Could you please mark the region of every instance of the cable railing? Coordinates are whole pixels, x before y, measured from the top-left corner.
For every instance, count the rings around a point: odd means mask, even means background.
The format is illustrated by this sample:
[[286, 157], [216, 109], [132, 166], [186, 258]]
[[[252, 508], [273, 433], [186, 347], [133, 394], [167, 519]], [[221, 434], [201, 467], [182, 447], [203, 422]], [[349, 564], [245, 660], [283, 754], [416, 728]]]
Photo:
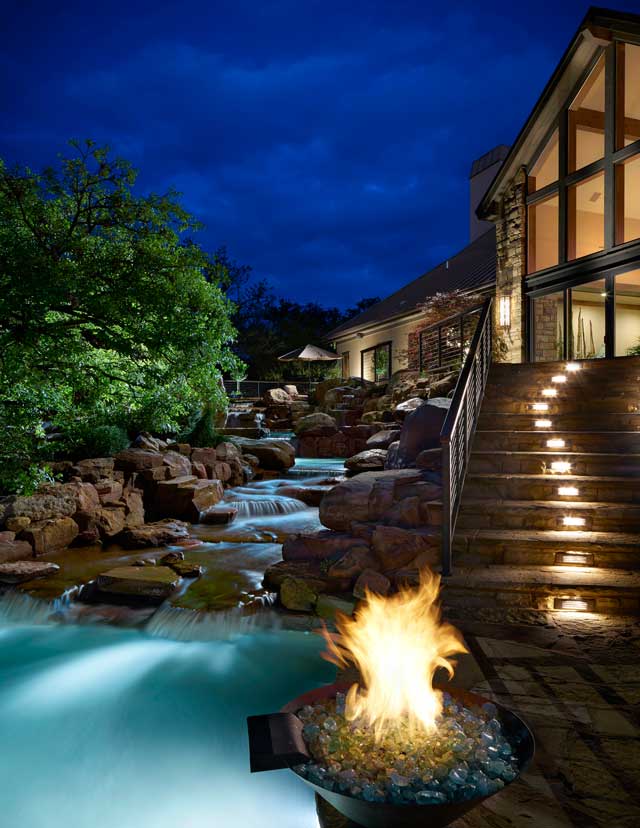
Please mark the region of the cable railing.
[[295, 386], [300, 394], [309, 394], [319, 383], [306, 380], [301, 381], [291, 380], [270, 381], [256, 380], [224, 380], [224, 386], [229, 398], [239, 400], [259, 400], [267, 390], [277, 388], [284, 388], [285, 385], [291, 385]]
[[457, 382], [451, 404], [440, 434], [442, 450], [443, 490], [442, 503], [442, 575], [450, 575], [452, 570], [452, 545], [463, 486], [469, 462], [469, 454], [481, 407], [492, 357], [492, 298], [488, 298], [482, 306], [473, 337]]
[[468, 350], [478, 323], [479, 318], [483, 308], [482, 304], [440, 320], [419, 333], [419, 370], [432, 377], [443, 374], [454, 373], [461, 371]]

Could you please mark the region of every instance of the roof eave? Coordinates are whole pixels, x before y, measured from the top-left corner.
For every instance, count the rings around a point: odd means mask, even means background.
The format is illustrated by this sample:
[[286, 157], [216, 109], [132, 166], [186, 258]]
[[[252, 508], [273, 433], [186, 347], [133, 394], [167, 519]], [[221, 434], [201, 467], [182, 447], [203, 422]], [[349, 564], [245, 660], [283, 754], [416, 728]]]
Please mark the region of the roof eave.
[[558, 108], [563, 105], [580, 76], [602, 46], [621, 34], [640, 35], [640, 15], [592, 7], [588, 11], [512, 146], [510, 151], [477, 208], [476, 213], [480, 219], [489, 220], [494, 217], [493, 205], [508, 182], [512, 180], [525, 161], [525, 150], [538, 145], [544, 138], [551, 125]]

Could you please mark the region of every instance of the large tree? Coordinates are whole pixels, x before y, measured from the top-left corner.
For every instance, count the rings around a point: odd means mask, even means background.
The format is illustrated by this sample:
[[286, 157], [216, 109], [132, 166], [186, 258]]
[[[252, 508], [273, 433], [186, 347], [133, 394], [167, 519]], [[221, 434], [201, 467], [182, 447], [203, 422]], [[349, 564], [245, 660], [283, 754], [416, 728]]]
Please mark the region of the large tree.
[[203, 252], [190, 238], [198, 225], [180, 205], [174, 190], [165, 195], [138, 195], [134, 189], [136, 174], [128, 162], [110, 156], [109, 150], [90, 142], [74, 143], [71, 157], [62, 158], [58, 168], [36, 173], [27, 168], [9, 169], [0, 161], [0, 425], [11, 429], [11, 438], [0, 449], [0, 465], [12, 462], [27, 463], [46, 418], [71, 419], [120, 417], [157, 428], [173, 429], [199, 404], [212, 413], [225, 402], [219, 381], [222, 371], [234, 371], [239, 364], [230, 347], [235, 331], [229, 318], [234, 308], [222, 289], [227, 277], [223, 265]]

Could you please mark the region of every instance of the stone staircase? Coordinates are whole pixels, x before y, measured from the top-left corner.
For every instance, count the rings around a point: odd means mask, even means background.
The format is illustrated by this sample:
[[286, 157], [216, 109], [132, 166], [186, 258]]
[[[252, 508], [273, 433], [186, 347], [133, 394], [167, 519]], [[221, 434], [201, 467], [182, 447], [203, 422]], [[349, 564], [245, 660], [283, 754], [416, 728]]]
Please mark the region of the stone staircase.
[[454, 538], [454, 574], [446, 579], [445, 602], [454, 606], [499, 606], [541, 610], [574, 609], [614, 614], [640, 614], [640, 358], [631, 357], [608, 361], [596, 360], [574, 363], [580, 370], [566, 370], [567, 362], [492, 365], [475, 436]]

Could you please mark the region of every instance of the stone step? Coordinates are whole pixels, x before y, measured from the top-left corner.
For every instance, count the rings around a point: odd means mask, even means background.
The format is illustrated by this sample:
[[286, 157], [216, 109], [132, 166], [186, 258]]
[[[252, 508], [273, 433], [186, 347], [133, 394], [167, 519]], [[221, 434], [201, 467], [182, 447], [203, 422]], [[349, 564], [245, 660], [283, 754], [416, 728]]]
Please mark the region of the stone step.
[[[468, 474], [466, 478], [462, 503], [467, 497], [477, 499], [554, 500], [569, 503], [580, 501], [618, 503], [640, 503], [640, 486], [636, 477], [620, 477], [588, 476], [565, 474], [561, 475], [521, 474], [501, 474]], [[559, 494], [559, 488], [573, 487], [579, 491], [577, 495]]]
[[[560, 500], [542, 500], [474, 499], [467, 497], [465, 492], [457, 520], [457, 527], [462, 530], [471, 529], [565, 530], [591, 532], [603, 532], [619, 531], [637, 534], [640, 546], [640, 504], [618, 503], [597, 503], [578, 501], [570, 503]], [[583, 522], [574, 527], [564, 522], [569, 519]]]
[[530, 452], [520, 451], [472, 451], [468, 473], [553, 474], [559, 481], [563, 476], [562, 472], [554, 473], [552, 467], [553, 462], [568, 462], [571, 466], [566, 473], [590, 476], [625, 477], [640, 477], [640, 454], [592, 453], [557, 451], [551, 454], [547, 451]]
[[562, 430], [555, 428], [540, 428], [533, 430], [480, 430], [476, 432], [473, 445], [474, 450], [502, 450], [507, 448], [513, 451], [536, 451], [557, 452], [558, 446], [547, 446], [549, 440], [563, 440], [565, 449], [570, 451], [608, 453], [629, 452], [640, 453], [640, 431], [630, 431], [608, 432]]
[[557, 562], [559, 554], [582, 553], [587, 555], [585, 563], [602, 568], [640, 569], [640, 551], [637, 534], [614, 532], [594, 532], [543, 530], [463, 529], [457, 526], [453, 546], [454, 565], [472, 566], [479, 565], [510, 565], [551, 566]]
[[610, 432], [629, 431], [640, 431], [640, 413], [626, 413], [586, 412], [571, 414], [556, 411], [552, 414], [548, 411], [530, 411], [526, 413], [514, 413], [492, 412], [481, 410], [478, 422], [478, 430], [493, 430], [510, 431], [531, 430], [535, 429], [535, 421], [541, 419], [551, 420], [553, 428], [561, 430]]
[[[559, 415], [568, 416], [580, 415], [584, 416], [592, 413], [605, 414], [640, 414], [640, 398], [637, 393], [623, 396], [571, 395], [561, 395], [547, 398], [535, 392], [530, 395], [523, 395], [522, 399], [499, 394], [495, 396], [486, 393], [481, 410], [481, 414], [534, 414], [539, 417], [546, 416], [552, 418]], [[541, 404], [545, 405], [546, 409], [540, 410], [533, 407]]]
[[505, 610], [514, 607], [544, 611], [559, 610], [558, 602], [569, 601], [566, 610], [626, 615], [640, 615], [640, 572], [594, 568], [582, 569], [558, 566], [538, 567], [486, 566], [469, 568], [455, 567], [453, 574], [443, 580], [443, 606], [486, 607], [504, 606]]

